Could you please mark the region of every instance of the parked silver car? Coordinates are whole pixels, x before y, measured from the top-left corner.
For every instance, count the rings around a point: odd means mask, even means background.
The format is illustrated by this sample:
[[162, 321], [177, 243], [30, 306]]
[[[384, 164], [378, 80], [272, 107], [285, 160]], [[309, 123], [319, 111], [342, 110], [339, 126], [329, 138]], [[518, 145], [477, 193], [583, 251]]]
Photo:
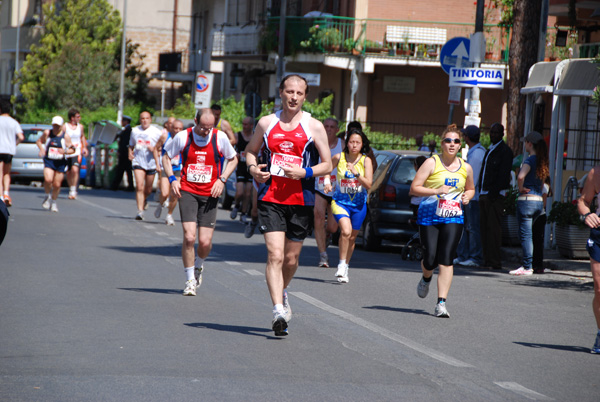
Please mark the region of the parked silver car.
[[52, 125], [42, 124], [21, 124], [24, 134], [25, 140], [17, 146], [15, 155], [12, 161], [11, 176], [12, 182], [23, 181], [29, 181], [36, 180], [43, 181], [43, 176], [44, 164], [43, 159], [39, 155], [39, 149], [36, 144], [37, 139], [41, 137], [45, 129], [52, 129]]

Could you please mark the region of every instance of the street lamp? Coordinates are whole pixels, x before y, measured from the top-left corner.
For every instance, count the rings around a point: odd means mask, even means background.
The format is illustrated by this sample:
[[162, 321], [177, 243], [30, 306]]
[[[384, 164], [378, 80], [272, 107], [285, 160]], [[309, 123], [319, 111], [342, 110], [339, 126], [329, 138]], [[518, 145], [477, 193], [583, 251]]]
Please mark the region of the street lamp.
[[121, 125], [123, 115], [124, 103], [124, 81], [126, 58], [126, 29], [127, 7], [127, 0], [123, 0], [124, 4], [123, 19], [122, 43], [121, 56], [120, 75], [119, 98], [118, 111], [117, 124]]

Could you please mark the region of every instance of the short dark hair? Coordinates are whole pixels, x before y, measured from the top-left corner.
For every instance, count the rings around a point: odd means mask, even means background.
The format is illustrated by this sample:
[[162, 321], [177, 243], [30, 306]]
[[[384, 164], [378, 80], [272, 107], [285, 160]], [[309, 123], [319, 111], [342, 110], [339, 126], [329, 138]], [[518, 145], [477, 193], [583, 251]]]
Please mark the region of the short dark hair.
[[352, 135], [356, 134], [360, 136], [363, 144], [361, 149], [361, 153], [365, 154], [369, 153], [371, 149], [370, 146], [370, 142], [366, 135], [365, 135], [363, 131], [355, 128], [351, 128], [353, 129], [348, 130], [347, 135], [345, 140], [346, 142], [344, 150], [344, 152], [348, 152], [348, 141], [351, 135]]
[[81, 113], [75, 108], [71, 108], [68, 112], [68, 118], [69, 120], [76, 115]]
[[221, 106], [218, 104], [214, 104], [209, 108], [212, 110], [218, 110], [218, 111], [222, 110]]
[[0, 99], [0, 113], [4, 114], [5, 113], [9, 114], [11, 110], [11, 106], [10, 101], [9, 101], [5, 99]]
[[279, 89], [283, 91], [285, 83], [288, 79], [294, 78], [302, 80], [305, 84], [306, 86], [305, 96], [309, 93], [309, 87], [308, 82], [305, 78], [298, 74], [289, 74], [282, 79], [279, 86]]
[[494, 132], [495, 133], [504, 134], [504, 126], [500, 123], [494, 123], [490, 128], [490, 133]]

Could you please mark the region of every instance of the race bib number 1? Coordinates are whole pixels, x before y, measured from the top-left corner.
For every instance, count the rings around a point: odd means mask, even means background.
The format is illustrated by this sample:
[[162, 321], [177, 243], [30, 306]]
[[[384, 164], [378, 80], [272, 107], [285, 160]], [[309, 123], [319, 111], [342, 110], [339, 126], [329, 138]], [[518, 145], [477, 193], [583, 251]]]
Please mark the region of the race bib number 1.
[[448, 218], [460, 216], [462, 215], [462, 209], [460, 201], [451, 200], [439, 199], [437, 205], [436, 211], [436, 215], [441, 217]]
[[285, 173], [282, 167], [291, 165], [301, 167], [302, 163], [302, 158], [297, 156], [282, 154], [274, 153], [271, 159], [271, 164], [270, 173], [276, 176], [285, 177]]
[[186, 178], [188, 182], [195, 183], [209, 183], [211, 182], [213, 166], [208, 166], [196, 164], [188, 165]]

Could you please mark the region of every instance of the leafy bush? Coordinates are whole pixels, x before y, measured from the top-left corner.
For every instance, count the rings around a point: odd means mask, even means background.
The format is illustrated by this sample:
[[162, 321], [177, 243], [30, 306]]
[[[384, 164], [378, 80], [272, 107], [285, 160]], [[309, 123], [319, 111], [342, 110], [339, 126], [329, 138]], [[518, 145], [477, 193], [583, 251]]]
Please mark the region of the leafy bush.
[[553, 202], [551, 211], [548, 215], [548, 222], [553, 222], [560, 226], [565, 226], [572, 225], [577, 226], [581, 228], [585, 228], [587, 226], [580, 219], [580, 215], [577, 208], [576, 203], [576, 199], [572, 202], [561, 202], [557, 201]]
[[516, 210], [517, 200], [519, 193], [517, 187], [513, 187], [508, 190], [505, 196], [504, 203], [504, 215], [516, 215]]

